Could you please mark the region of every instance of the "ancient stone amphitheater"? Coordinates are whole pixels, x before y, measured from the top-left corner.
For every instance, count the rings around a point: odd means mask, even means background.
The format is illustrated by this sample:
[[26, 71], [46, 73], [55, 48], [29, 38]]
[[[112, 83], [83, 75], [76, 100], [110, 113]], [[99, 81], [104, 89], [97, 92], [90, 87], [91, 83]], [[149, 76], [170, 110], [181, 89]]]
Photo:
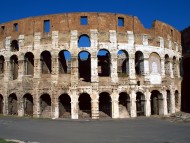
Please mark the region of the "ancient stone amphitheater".
[[35, 117], [56, 118], [69, 118], [73, 119], [84, 118], [90, 118], [94, 119], [103, 118], [127, 118], [140, 116], [163, 115], [167, 115], [180, 110], [181, 92], [180, 64], [181, 56], [181, 33], [169, 25], [159, 21], [154, 21], [151, 29], [144, 28], [138, 18], [122, 14], [102, 13], [68, 13], [61, 14], [32, 17], [0, 24], [0, 109], [0, 113], [6, 115], [31, 116]]

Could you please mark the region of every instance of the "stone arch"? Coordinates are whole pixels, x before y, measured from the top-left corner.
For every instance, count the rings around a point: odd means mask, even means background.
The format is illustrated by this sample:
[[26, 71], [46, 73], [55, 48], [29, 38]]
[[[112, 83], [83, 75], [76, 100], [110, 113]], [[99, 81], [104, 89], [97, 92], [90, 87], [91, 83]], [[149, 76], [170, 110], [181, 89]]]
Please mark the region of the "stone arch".
[[12, 55], [10, 59], [11, 69], [11, 73], [10, 71], [12, 79], [15, 80], [18, 78], [18, 67], [19, 69], [18, 62], [18, 57], [16, 55]]
[[170, 75], [170, 59], [168, 55], [166, 53], [165, 58], [165, 73], [166, 75]]
[[4, 100], [2, 95], [0, 93], [0, 114], [3, 114], [3, 104], [4, 106], [3, 101]]
[[33, 116], [33, 104], [34, 106], [33, 101], [33, 96], [30, 94], [28, 93], [23, 96], [24, 106], [24, 115], [27, 116]]
[[145, 114], [145, 97], [143, 93], [141, 92], [137, 92], [136, 95], [136, 108], [137, 116], [144, 116]]
[[78, 59], [79, 73], [79, 78], [83, 80], [83, 81], [90, 82], [91, 80], [91, 54], [89, 52], [85, 51], [81, 51], [78, 55]]
[[163, 107], [162, 108], [163, 102], [161, 93], [157, 90], [153, 90], [151, 93], [151, 98], [150, 96], [151, 102], [151, 115], [160, 115], [161, 111]]
[[62, 118], [71, 118], [71, 100], [70, 96], [66, 93], [62, 94], [59, 96], [59, 117]]
[[40, 108], [41, 110], [40, 109], [41, 113], [41, 117], [51, 117], [51, 98], [49, 94], [44, 94], [40, 96]]
[[102, 118], [112, 117], [111, 112], [112, 114], [112, 107], [110, 94], [106, 92], [103, 92], [99, 94], [99, 117]]
[[129, 74], [129, 56], [128, 52], [124, 50], [120, 50], [119, 52], [118, 50], [117, 57], [117, 67], [118, 65], [117, 70], [118, 70], [117, 73], [118, 71], [118, 76], [128, 76]]
[[130, 117], [130, 96], [125, 92], [121, 92], [119, 95], [119, 117], [122, 118], [126, 118]]
[[180, 99], [178, 90], [176, 90], [175, 93], [175, 110], [176, 112], [180, 111]]
[[52, 62], [51, 55], [49, 51], [43, 51], [40, 56], [41, 60], [41, 73], [44, 74], [50, 74], [52, 71]]
[[98, 75], [100, 76], [107, 77], [111, 75], [111, 56], [109, 51], [105, 49], [102, 49], [98, 51], [98, 56], [97, 54], [98, 60]]
[[167, 110], [168, 114], [171, 113], [171, 97], [172, 99], [171, 95], [170, 90], [165, 91], [167, 92], [166, 98], [167, 102]]
[[25, 69], [25, 75], [32, 75], [33, 77], [34, 73], [34, 57], [33, 53], [29, 52], [27, 52], [24, 57]]
[[149, 64], [150, 74], [160, 74], [161, 72], [161, 61], [160, 57], [158, 53], [153, 52], [153, 53], [150, 54], [149, 59]]
[[4, 72], [4, 63], [5, 61], [4, 56], [1, 55], [0, 58], [0, 74], [3, 74]]
[[141, 51], [137, 51], [135, 54], [135, 67], [136, 75], [143, 75], [144, 73], [144, 56], [142, 52]]
[[86, 47], [87, 48], [91, 47], [91, 43], [90, 38], [87, 34], [83, 34], [79, 36], [78, 45], [79, 49], [81, 47]]
[[66, 74], [71, 72], [71, 55], [69, 51], [67, 50], [64, 50], [60, 51], [58, 55], [59, 57], [59, 74]]
[[19, 45], [18, 40], [12, 40], [10, 45], [11, 49], [12, 52], [19, 51]]
[[91, 116], [91, 99], [90, 95], [86, 93], [81, 93], [83, 94], [80, 94], [78, 101], [79, 99], [79, 118], [90, 118]]
[[8, 100], [8, 114], [11, 115], [18, 115], [18, 113], [17, 102], [18, 102], [16, 94], [13, 93], [9, 95]]

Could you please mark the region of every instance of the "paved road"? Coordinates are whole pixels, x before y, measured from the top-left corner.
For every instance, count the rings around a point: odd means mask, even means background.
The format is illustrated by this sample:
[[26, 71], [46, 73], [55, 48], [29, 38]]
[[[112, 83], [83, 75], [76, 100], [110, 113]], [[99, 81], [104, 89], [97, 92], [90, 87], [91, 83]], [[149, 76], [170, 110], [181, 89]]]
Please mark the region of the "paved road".
[[121, 120], [98, 120], [94, 121], [82, 120], [61, 120], [39, 119], [34, 119], [7, 117], [0, 117], [0, 138], [13, 139], [17, 139], [27, 141], [36, 141], [42, 143], [190, 143], [190, 123], [175, 123], [163, 120], [156, 118], [141, 118]]

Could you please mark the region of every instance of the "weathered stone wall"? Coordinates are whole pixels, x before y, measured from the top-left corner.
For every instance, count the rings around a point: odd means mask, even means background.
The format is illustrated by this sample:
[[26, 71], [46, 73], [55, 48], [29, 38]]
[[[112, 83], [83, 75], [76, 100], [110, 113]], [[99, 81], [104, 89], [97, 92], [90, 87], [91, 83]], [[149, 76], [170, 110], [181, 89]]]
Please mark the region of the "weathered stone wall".
[[[58, 118], [63, 111], [60, 110], [62, 106], [71, 106], [67, 109], [72, 119], [76, 119], [84, 115], [89, 114], [94, 119], [107, 115], [113, 118], [134, 117], [141, 115], [150, 116], [153, 112], [151, 107], [155, 104], [151, 98], [155, 91], [163, 96], [154, 95], [158, 98], [160, 109], [158, 114], [166, 115], [170, 113], [174, 113], [180, 105], [180, 102], [175, 105], [175, 98], [180, 98], [180, 84], [179, 63], [181, 56], [181, 37], [180, 32], [168, 25], [158, 21], [154, 21], [152, 29], [145, 29], [137, 17], [133, 17], [121, 14], [101, 13], [70, 13], [66, 14], [50, 15], [45, 16], [28, 18], [0, 24], [1, 29], [0, 40], [0, 54], [4, 58], [0, 85], [0, 94], [2, 95], [4, 104], [3, 113], [8, 114], [8, 105], [11, 103], [9, 95], [13, 93], [17, 96], [18, 110], [18, 116], [26, 115], [25, 109], [29, 100], [23, 96], [30, 93], [34, 105], [32, 114], [37, 117], [47, 117]], [[91, 70], [91, 78], [89, 82], [83, 81], [79, 76], [79, 63], [78, 56], [81, 51], [86, 51], [90, 54]], [[110, 75], [106, 77], [102, 77], [98, 75], [98, 51], [104, 49], [110, 53]], [[70, 52], [71, 56], [71, 73], [59, 74], [59, 59], [58, 55], [61, 50], [66, 50]], [[121, 50], [128, 54], [127, 62], [127, 72], [120, 76], [118, 73], [118, 52]], [[26, 75], [26, 63], [25, 54], [29, 52], [33, 54], [33, 60], [34, 70], [32, 75]], [[43, 63], [42, 52], [49, 51], [51, 62], [50, 71], [47, 65], [46, 69], [48, 74], [42, 72]], [[90, 47], [78, 47], [78, 42], [81, 35], [88, 35], [91, 44]], [[11, 58], [14, 54], [18, 59], [18, 77], [13, 81], [13, 62]], [[60, 103], [60, 95], [67, 93], [71, 101], [65, 100], [71, 103]], [[11, 41], [18, 40], [19, 51], [12, 51]], [[44, 20], [50, 20], [50, 31], [45, 33], [44, 29]], [[88, 25], [80, 25], [80, 17], [86, 16], [88, 21]], [[79, 97], [86, 92], [90, 97], [91, 101]], [[138, 63], [141, 69], [140, 76], [135, 72]], [[123, 26], [118, 26], [118, 17], [123, 19]], [[88, 103], [88, 107], [83, 107], [80, 102]], [[166, 54], [170, 59], [166, 65], [165, 58]], [[137, 53], [141, 53], [141, 57], [137, 61]], [[164, 74], [167, 68], [169, 71], [169, 75]], [[174, 68], [178, 75], [174, 75]], [[174, 65], [174, 59], [176, 59], [176, 63]], [[170, 91], [169, 96], [166, 91]], [[178, 95], [174, 96], [177, 91]], [[18, 26], [16, 29], [15, 24]], [[91, 107], [89, 112], [89, 106]]]

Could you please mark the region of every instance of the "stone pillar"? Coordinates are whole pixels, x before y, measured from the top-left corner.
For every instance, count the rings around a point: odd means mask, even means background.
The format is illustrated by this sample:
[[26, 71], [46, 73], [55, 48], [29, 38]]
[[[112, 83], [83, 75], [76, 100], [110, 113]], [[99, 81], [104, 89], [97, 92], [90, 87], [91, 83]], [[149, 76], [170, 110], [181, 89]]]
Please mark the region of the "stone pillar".
[[161, 98], [162, 96], [161, 100], [159, 97], [159, 104], [160, 102], [159, 111], [159, 115], [167, 115], [168, 114], [167, 109], [167, 95], [166, 91], [162, 91], [162, 95]]
[[164, 78], [165, 78], [165, 58], [161, 58], [161, 77]]
[[99, 101], [96, 99], [92, 99], [91, 104], [92, 118], [93, 119], [99, 119]]
[[91, 82], [95, 82], [98, 83], [98, 64], [97, 55], [93, 56], [91, 56]]
[[19, 65], [18, 72], [18, 80], [22, 80], [22, 78], [24, 75], [25, 70], [24, 59], [22, 59], [18, 61], [18, 67]]
[[134, 79], [136, 79], [135, 66], [135, 57], [134, 53], [130, 53], [129, 56], [129, 74], [130, 84], [136, 84], [136, 80]]
[[117, 67], [117, 55], [113, 55], [112, 53], [111, 60], [111, 66], [112, 64], [111, 69], [111, 79], [112, 83], [117, 83], [118, 82], [118, 78]]
[[169, 62], [170, 70], [170, 77], [173, 78], [174, 78], [173, 69], [172, 59], [170, 59], [170, 64]]
[[58, 40], [59, 36], [59, 31], [52, 31], [52, 47], [53, 49], [57, 49], [59, 45], [58, 46], [58, 42], [59, 38]]
[[8, 115], [8, 96], [4, 96], [3, 100], [4, 98], [3, 103], [3, 115]]
[[34, 59], [34, 78], [40, 78], [41, 74], [41, 62], [39, 57], [38, 59]]
[[18, 108], [18, 116], [22, 117], [23, 115], [24, 117], [24, 102], [22, 97], [21, 97], [19, 98], [18, 99], [18, 104], [17, 102]]
[[33, 112], [33, 116], [39, 118], [41, 115], [41, 111], [40, 102], [40, 98], [38, 97], [34, 97], [34, 105]]
[[52, 116], [51, 114], [52, 119], [56, 119], [59, 118], [59, 103], [58, 99], [54, 93], [53, 97], [55, 98], [52, 98], [52, 102], [53, 100], [51, 108], [52, 108], [51, 112], [52, 110]]
[[71, 119], [78, 119], [79, 106], [78, 103], [79, 105], [78, 100], [77, 89], [74, 87], [72, 87], [71, 92]]
[[136, 106], [136, 94], [134, 90], [132, 90], [130, 96], [131, 102], [130, 100], [131, 104], [131, 111], [130, 109], [131, 113], [131, 117], [137, 117]]
[[40, 46], [41, 34], [40, 32], [36, 32], [35, 34], [34, 32], [34, 50], [36, 50], [40, 49]]
[[111, 100], [112, 98], [112, 118], [119, 118], [119, 100], [118, 102], [119, 95], [116, 93], [112, 93], [111, 98], [112, 96]]
[[148, 116], [148, 118], [151, 114], [151, 106], [150, 101], [151, 93], [148, 91], [146, 91], [145, 94], [145, 100], [146, 98], [145, 105], [145, 116]]
[[170, 92], [171, 90], [170, 97], [170, 113], [175, 113], [175, 90], [174, 92], [171, 88]]
[[177, 61], [176, 65], [177, 64], [176, 66], [177, 70], [177, 77], [180, 78], [180, 61]]
[[10, 73], [11, 67], [10, 60], [5, 60], [4, 69], [4, 81], [7, 82], [10, 80], [10, 75], [11, 77]]
[[150, 80], [149, 77], [150, 72], [149, 71], [149, 59], [150, 58], [146, 57], [144, 59], [144, 71], [145, 81], [149, 81]]

